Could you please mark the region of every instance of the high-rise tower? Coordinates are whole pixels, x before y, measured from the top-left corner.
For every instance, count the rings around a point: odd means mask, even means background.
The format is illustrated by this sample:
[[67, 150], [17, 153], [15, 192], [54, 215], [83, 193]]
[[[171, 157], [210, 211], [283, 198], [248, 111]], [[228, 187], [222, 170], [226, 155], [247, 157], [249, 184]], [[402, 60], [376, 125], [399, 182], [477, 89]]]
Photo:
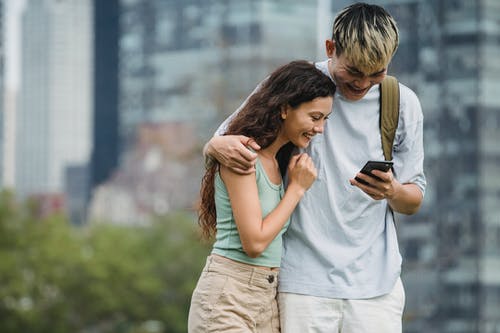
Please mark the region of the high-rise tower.
[[64, 178], [67, 167], [87, 165], [90, 153], [91, 107], [92, 94], [91, 87], [91, 6], [89, 0], [29, 0], [26, 5], [22, 21], [21, 82], [18, 109], [16, 120], [16, 174], [15, 185], [17, 193], [22, 197], [34, 193], [63, 192], [65, 187]]

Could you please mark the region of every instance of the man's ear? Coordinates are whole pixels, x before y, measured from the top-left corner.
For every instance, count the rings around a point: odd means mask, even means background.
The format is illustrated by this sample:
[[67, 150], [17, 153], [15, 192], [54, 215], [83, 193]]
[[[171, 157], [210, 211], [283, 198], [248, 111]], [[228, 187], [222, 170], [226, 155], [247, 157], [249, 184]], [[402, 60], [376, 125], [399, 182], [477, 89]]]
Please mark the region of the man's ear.
[[326, 53], [328, 58], [332, 58], [334, 56], [335, 52], [335, 41], [329, 39], [325, 41], [325, 45]]

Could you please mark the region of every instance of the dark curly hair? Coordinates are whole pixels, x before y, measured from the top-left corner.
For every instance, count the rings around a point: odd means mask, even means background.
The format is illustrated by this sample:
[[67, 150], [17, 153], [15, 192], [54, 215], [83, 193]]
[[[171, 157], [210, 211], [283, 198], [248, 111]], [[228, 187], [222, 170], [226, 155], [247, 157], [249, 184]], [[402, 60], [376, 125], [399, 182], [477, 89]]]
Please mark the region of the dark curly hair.
[[[334, 96], [336, 88], [332, 80], [325, 75], [312, 64], [306, 61], [299, 60], [291, 62], [276, 69], [262, 84], [230, 122], [224, 135], [243, 135], [253, 138], [261, 148], [266, 148], [275, 140], [282, 127], [283, 121], [281, 117], [281, 110], [289, 105], [292, 109], [299, 107], [302, 103], [307, 102], [319, 97]], [[218, 170], [218, 164], [216, 163], [207, 169], [203, 178], [200, 192], [201, 196], [201, 202], [199, 210], [199, 224], [206, 239], [216, 234], [216, 223], [215, 192], [214, 185], [215, 175]], [[280, 154], [283, 150], [288, 157], [294, 146], [290, 143], [282, 147]]]

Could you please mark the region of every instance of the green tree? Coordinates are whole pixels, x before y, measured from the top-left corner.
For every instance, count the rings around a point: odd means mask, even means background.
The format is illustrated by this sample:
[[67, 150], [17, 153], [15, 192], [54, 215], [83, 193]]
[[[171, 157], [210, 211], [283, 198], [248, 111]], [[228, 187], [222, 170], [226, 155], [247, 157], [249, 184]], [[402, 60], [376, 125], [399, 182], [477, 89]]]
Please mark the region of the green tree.
[[45, 333], [88, 332], [97, 333], [118, 332], [135, 333], [158, 332], [185, 332], [190, 298], [208, 252], [208, 247], [200, 242], [193, 214], [179, 213], [157, 218], [150, 227], [127, 227], [108, 224], [98, 224], [83, 228], [72, 228], [64, 217], [53, 216], [43, 220], [36, 219], [27, 207], [16, 205], [10, 193], [0, 193], [0, 331], [7, 333], [22, 332]]
[[65, 219], [59, 216], [55, 216], [45, 220], [37, 220], [30, 214], [31, 210], [26, 207], [19, 206], [15, 203], [11, 194], [3, 192], [0, 196], [0, 228], [1, 232], [0, 263], [0, 298], [2, 302], [0, 306], [0, 323], [2, 332], [60, 332], [59, 327], [64, 326], [66, 311], [64, 294], [67, 281], [66, 275], [78, 266], [77, 257], [79, 246], [78, 239], [70, 229]]

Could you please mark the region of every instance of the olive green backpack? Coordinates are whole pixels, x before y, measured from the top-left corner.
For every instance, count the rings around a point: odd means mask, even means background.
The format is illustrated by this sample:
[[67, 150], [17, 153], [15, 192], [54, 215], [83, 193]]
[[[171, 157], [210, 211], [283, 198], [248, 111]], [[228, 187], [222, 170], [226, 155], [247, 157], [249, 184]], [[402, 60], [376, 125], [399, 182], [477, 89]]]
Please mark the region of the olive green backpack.
[[392, 151], [394, 139], [398, 124], [399, 114], [399, 85], [397, 79], [392, 76], [387, 76], [382, 82], [380, 86], [380, 127], [383, 151], [385, 160], [389, 161], [392, 160]]

